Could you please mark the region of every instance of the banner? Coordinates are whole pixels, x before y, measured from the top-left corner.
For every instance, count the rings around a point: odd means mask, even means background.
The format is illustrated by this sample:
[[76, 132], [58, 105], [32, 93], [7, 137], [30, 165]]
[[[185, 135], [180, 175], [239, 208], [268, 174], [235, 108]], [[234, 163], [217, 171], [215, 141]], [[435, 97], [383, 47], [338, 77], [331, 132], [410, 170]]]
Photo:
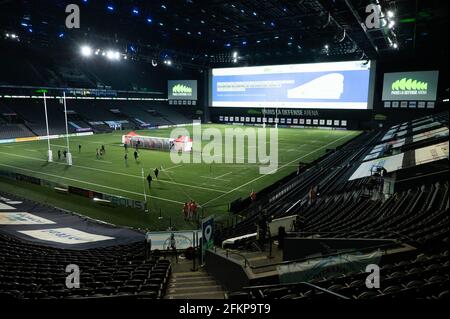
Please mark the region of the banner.
[[105, 194], [101, 194], [101, 199], [109, 201], [114, 205], [124, 207], [137, 209], [141, 210], [145, 210], [145, 203], [141, 201], [131, 199], [123, 197], [113, 195]]
[[70, 244], [68, 245], [81, 244], [95, 242], [114, 239], [114, 237], [103, 236], [85, 232], [81, 231], [71, 228], [56, 228], [54, 229], [43, 229], [39, 230], [19, 231], [21, 233], [32, 237], [41, 240], [55, 242], [63, 244]]
[[206, 250], [214, 247], [214, 218], [215, 217], [211, 216], [202, 220], [202, 251], [202, 264], [205, 264], [205, 252]]
[[192, 231], [172, 231], [154, 232], [150, 232], [146, 233], [151, 237], [152, 250], [163, 250], [161, 251], [167, 250], [170, 244], [170, 240], [171, 234], [175, 234], [174, 235], [176, 242], [176, 246], [177, 250], [184, 250], [190, 247], [194, 247], [194, 243], [192, 242], [194, 233], [197, 232], [198, 236], [201, 237], [201, 230], [194, 230]]
[[55, 222], [51, 221], [35, 215], [29, 213], [23, 212], [16, 212], [12, 213], [0, 213], [0, 225], [36, 225], [55, 224]]
[[346, 273], [365, 271], [367, 265], [372, 264], [379, 264], [382, 254], [380, 250], [369, 254], [346, 254], [311, 260], [304, 262], [296, 263], [292, 263], [285, 265], [280, 265], [276, 267], [279, 275], [280, 284], [284, 284], [310, 281], [314, 279], [318, 279], [335, 275], [339, 276]]

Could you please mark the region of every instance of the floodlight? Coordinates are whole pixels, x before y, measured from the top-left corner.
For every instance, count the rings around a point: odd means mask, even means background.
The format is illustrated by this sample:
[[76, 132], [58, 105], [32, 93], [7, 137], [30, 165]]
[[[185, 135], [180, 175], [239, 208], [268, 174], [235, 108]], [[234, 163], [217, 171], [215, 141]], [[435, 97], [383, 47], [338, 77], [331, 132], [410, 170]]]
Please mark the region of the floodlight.
[[86, 45], [82, 46], [80, 51], [83, 56], [88, 57], [92, 55], [92, 48], [89, 46]]

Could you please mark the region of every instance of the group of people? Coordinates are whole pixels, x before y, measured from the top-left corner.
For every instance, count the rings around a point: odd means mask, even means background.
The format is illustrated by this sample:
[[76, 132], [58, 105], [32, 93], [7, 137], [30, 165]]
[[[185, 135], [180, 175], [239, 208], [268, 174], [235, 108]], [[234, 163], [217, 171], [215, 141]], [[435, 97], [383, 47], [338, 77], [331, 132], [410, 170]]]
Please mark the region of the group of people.
[[[153, 178], [151, 174], [152, 173], [149, 173], [146, 178], [148, 183], [149, 188], [151, 188], [151, 184], [153, 180]], [[155, 174], [155, 179], [158, 180], [159, 174], [159, 170], [160, 169], [156, 168], [153, 170], [154, 176]]]
[[[139, 158], [139, 149], [140, 141], [137, 141], [133, 154], [134, 160], [137, 162]], [[128, 144], [126, 143], [123, 144], [125, 152], [124, 157], [125, 162], [127, 163], [128, 159]]]
[[62, 160], [61, 159], [62, 154], [66, 160], [67, 157], [67, 152], [68, 154], [67, 150], [64, 150], [62, 153], [61, 150], [58, 150], [57, 154], [58, 156], [58, 160]]
[[191, 220], [196, 219], [197, 215], [197, 211], [198, 207], [197, 203], [194, 201], [192, 200], [188, 202], [185, 202], [183, 207], [182, 212], [184, 216], [185, 221], [187, 220]]
[[[137, 150], [135, 150], [133, 154], [135, 161], [137, 161], [139, 157], [139, 154]], [[124, 158], [125, 162], [127, 162], [128, 158], [128, 153], [125, 153]]]
[[102, 145], [101, 148], [97, 148], [96, 151], [96, 158], [99, 159], [105, 155], [106, 154], [106, 150], [104, 145]]

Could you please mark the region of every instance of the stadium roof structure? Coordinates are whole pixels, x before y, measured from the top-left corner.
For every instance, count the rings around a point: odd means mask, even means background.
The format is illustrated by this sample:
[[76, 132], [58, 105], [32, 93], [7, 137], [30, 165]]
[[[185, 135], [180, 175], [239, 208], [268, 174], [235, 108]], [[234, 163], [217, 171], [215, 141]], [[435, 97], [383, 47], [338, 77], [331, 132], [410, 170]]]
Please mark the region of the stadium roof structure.
[[391, 12], [394, 21], [392, 27], [375, 30], [368, 29], [363, 25], [367, 15], [365, 7], [375, 1], [365, 0], [305, 0], [291, 1], [265, 0], [240, 0], [226, 1], [222, 0], [110, 1], [75, 1], [80, 7], [81, 19], [80, 29], [69, 30], [63, 25], [66, 17], [65, 7], [74, 1], [55, 1], [43, 0], [38, 4], [34, 1], [1, 1], [0, 6], [1, 31], [17, 32], [23, 42], [34, 45], [39, 44], [51, 47], [60, 44], [69, 48], [84, 42], [114, 46], [138, 59], [145, 59], [150, 62], [170, 58], [173, 62], [200, 68], [234, 62], [233, 52], [239, 52], [239, 62], [254, 64], [265, 62], [295, 59], [311, 60], [318, 59], [359, 59], [374, 58], [393, 51], [430, 50], [448, 50], [447, 38], [448, 26], [448, 2], [435, 0], [429, 1], [400, 0], [394, 1], [379, 1], [384, 11]]

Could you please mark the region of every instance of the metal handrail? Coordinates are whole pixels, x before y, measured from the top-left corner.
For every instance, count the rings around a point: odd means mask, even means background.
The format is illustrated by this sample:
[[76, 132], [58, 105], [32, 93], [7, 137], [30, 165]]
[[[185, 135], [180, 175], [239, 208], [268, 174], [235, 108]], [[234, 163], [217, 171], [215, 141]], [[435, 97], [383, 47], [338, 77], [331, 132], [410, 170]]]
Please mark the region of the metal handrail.
[[254, 266], [249, 265], [250, 269], [255, 269], [264, 268], [270, 266], [284, 265], [292, 263], [306, 262], [307, 261], [321, 258], [325, 258], [333, 256], [338, 256], [344, 254], [355, 252], [359, 252], [368, 250], [379, 249], [385, 247], [391, 246], [393, 244], [391, 243], [387, 244], [380, 245], [372, 246], [371, 246], [359, 249], [352, 249], [342, 250], [339, 252], [331, 253], [323, 255], [313, 257], [309, 257], [288, 261], [279, 262], [277, 263], [268, 265]]
[[[333, 256], [338, 256], [344, 254], [355, 252], [378, 249], [390, 247], [393, 243], [387, 243], [385, 244], [377, 245], [365, 247], [360, 249], [352, 249], [342, 250], [338, 252], [332, 253], [327, 254], [319, 256], [309, 257], [288, 261], [284, 261], [270, 264], [266, 265], [262, 265], [256, 266], [252, 265], [246, 256], [240, 253], [230, 251], [226, 248], [225, 253], [226, 258], [229, 258], [230, 254], [236, 255], [244, 259], [244, 268], [257, 269], [276, 266], [280, 265], [284, 265], [292, 263], [296, 263], [303, 262], [320, 258], [325, 258]], [[217, 250], [214, 251], [217, 253]], [[395, 243], [399, 243], [395, 241]]]
[[404, 239], [409, 239], [407, 240], [415, 241], [414, 239], [406, 235], [402, 234], [401, 234], [396, 231], [384, 230], [386, 231], [338, 231], [318, 232], [311, 231], [309, 232], [304, 232], [300, 231], [294, 232], [288, 232], [288, 234], [300, 234], [304, 235], [305, 234], [312, 234], [310, 235], [316, 234], [320, 234], [318, 235], [325, 234], [339, 234], [343, 233], [350, 234], [394, 234]]
[[264, 285], [247, 287], [245, 287], [241, 288], [244, 290], [263, 289], [267, 289], [283, 287], [289, 287], [296, 286], [305, 285], [323, 292], [332, 295], [341, 299], [349, 300], [352, 299], [348, 297], [334, 292], [311, 283], [305, 282], [300, 282], [296, 283], [282, 284]]

